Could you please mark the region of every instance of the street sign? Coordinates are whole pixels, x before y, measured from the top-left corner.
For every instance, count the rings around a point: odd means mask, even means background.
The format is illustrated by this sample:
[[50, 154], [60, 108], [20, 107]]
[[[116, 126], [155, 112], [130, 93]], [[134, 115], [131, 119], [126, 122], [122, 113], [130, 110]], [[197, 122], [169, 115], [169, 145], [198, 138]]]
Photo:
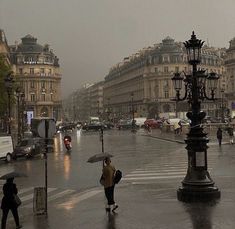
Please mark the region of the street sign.
[[52, 138], [54, 135], [56, 131], [56, 124], [54, 120], [50, 119], [42, 119], [39, 124], [37, 128], [38, 135], [42, 138], [46, 138], [46, 131], [45, 132], [46, 126], [46, 122], [48, 122], [48, 136], [47, 136], [48, 138]]

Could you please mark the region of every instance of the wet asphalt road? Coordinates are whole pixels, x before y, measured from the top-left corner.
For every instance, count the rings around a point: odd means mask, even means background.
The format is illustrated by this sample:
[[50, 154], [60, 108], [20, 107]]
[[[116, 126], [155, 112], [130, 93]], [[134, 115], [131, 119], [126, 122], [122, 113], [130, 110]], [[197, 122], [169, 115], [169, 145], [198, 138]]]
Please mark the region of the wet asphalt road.
[[[186, 151], [184, 145], [143, 136], [141, 132], [133, 134], [128, 131], [106, 131], [104, 137], [105, 151], [114, 155], [112, 160], [116, 167], [123, 171], [123, 178], [121, 184], [116, 187], [116, 199], [120, 206], [117, 214], [106, 215], [104, 211], [104, 198], [103, 191], [98, 182], [102, 167], [101, 163], [90, 164], [85, 161], [95, 153], [101, 152], [101, 143], [96, 132], [83, 133], [79, 132], [73, 132], [73, 150], [70, 156], [66, 154], [59, 140], [60, 136], [57, 136], [57, 141], [56, 151], [48, 156], [49, 178], [49, 187], [51, 191], [52, 198], [49, 202], [49, 218], [33, 216], [32, 210], [31, 199], [27, 199], [27, 191], [25, 203], [20, 209], [21, 219], [25, 228], [35, 228], [39, 229], [48, 228], [59, 228], [88, 229], [92, 228], [127, 229], [157, 228], [204, 229], [219, 228], [227, 229], [234, 228], [235, 220], [233, 213], [235, 209], [234, 205], [235, 199], [234, 191], [235, 163], [234, 145], [224, 145], [220, 148], [216, 145], [211, 146], [208, 151], [208, 165], [212, 177], [221, 191], [221, 200], [216, 204], [185, 204], [176, 200], [176, 191], [186, 173], [187, 165]], [[30, 160], [22, 160], [9, 164], [1, 164], [0, 171], [16, 168], [29, 174], [29, 178], [17, 179], [18, 187], [22, 188], [43, 185], [43, 160], [37, 158]], [[53, 194], [53, 188], [58, 188], [62, 190], [59, 194], [69, 190], [75, 192], [66, 196], [60, 195], [53, 200], [58, 193]]]
[[[94, 187], [98, 185], [97, 179], [98, 179], [102, 169], [102, 163], [87, 163], [87, 159], [93, 155], [102, 152], [100, 137], [98, 132], [88, 132], [74, 131], [70, 133], [72, 137], [72, 152], [67, 152], [63, 145], [63, 134], [57, 134], [55, 141], [55, 148], [54, 152], [48, 154], [48, 187], [55, 188], [66, 188], [75, 189], [81, 191]], [[122, 168], [123, 172], [127, 173], [137, 167], [149, 162], [167, 150], [171, 151], [175, 146], [174, 142], [166, 145], [164, 142], [157, 142], [154, 140], [141, 136], [141, 133], [133, 134], [128, 131], [122, 131], [113, 130], [104, 132], [104, 151], [110, 153], [114, 156], [113, 162], [117, 168]], [[28, 177], [17, 180], [18, 186], [24, 188], [31, 187], [44, 186], [44, 176], [45, 172], [44, 161], [41, 156], [37, 156], [37, 157], [30, 159], [21, 158], [8, 164], [1, 163], [0, 168], [0, 173], [3, 174], [13, 170], [20, 171], [26, 173]]]

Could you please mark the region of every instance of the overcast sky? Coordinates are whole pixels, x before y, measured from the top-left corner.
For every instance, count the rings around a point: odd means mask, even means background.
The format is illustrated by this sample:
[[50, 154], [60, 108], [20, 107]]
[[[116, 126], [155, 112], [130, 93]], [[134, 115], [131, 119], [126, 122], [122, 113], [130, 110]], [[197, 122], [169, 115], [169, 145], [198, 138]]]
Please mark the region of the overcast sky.
[[63, 96], [67, 96], [71, 92], [86, 83], [94, 83], [102, 80], [112, 66], [119, 62], [125, 57], [137, 52], [140, 49], [161, 42], [167, 35], [173, 38], [177, 41], [184, 41], [189, 39], [192, 31], [195, 30], [196, 35], [201, 39], [209, 42], [210, 45], [218, 47], [228, 47], [230, 41], [235, 35], [235, 0], [161, 0], [50, 0], [0, 0], [0, 28], [4, 29], [9, 44], [13, 44], [17, 39], [18, 43], [23, 36], [30, 34], [38, 38], [38, 43], [43, 44], [48, 43], [59, 58], [63, 74], [62, 84]]

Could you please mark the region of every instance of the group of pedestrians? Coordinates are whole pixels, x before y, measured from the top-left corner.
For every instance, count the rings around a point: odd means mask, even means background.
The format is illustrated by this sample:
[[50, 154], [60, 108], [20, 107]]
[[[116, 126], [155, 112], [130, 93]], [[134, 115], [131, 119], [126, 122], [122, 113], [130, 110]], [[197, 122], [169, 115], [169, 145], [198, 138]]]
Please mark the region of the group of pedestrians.
[[[232, 126], [231, 126], [227, 128], [226, 129], [226, 130], [229, 136], [229, 143], [232, 144], [234, 143], [234, 131]], [[223, 137], [223, 132], [221, 128], [219, 127], [217, 130], [217, 131], [216, 135], [218, 140], [219, 146], [221, 146]]]

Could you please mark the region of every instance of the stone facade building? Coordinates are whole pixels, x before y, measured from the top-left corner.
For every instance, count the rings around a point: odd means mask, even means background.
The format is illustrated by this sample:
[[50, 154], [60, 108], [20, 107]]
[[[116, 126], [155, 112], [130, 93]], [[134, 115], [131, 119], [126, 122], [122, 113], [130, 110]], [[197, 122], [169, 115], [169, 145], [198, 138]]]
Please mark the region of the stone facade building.
[[103, 109], [103, 81], [93, 84], [85, 84], [84, 86], [73, 93], [63, 102], [64, 113], [65, 117], [66, 120], [75, 121], [82, 121], [84, 122], [89, 120], [89, 117], [98, 117], [101, 119], [105, 119], [105, 113]]
[[226, 89], [227, 103], [226, 105], [230, 112], [231, 117], [235, 117], [235, 38], [233, 38], [230, 42], [229, 48], [227, 49], [226, 54], [227, 54], [226, 57], [225, 62], [227, 80], [230, 83], [226, 84]]
[[6, 63], [6, 64], [10, 66], [11, 65], [10, 60], [10, 52], [6, 37], [4, 31], [0, 29], [0, 55], [4, 56]]
[[[126, 118], [131, 117], [132, 99], [131, 94], [133, 94], [133, 105], [136, 117], [149, 117], [153, 118], [162, 117], [177, 116], [183, 118], [188, 110], [188, 106], [187, 102], [181, 102], [177, 103], [171, 100], [175, 97], [175, 92], [171, 79], [174, 72], [179, 72], [184, 71], [186, 74], [191, 72], [190, 66], [188, 64], [186, 50], [182, 42], [175, 42], [172, 38], [167, 37], [160, 44], [156, 44], [152, 47], [148, 47], [129, 57], [125, 58], [122, 62], [111, 68], [108, 74], [105, 78], [104, 87], [104, 110], [111, 109], [113, 117], [122, 118]], [[206, 46], [204, 46], [202, 50], [202, 59], [200, 68], [209, 70], [207, 72], [215, 72], [223, 76], [225, 71], [223, 63], [224, 49], [218, 49]], [[209, 102], [203, 102], [203, 109], [208, 110], [210, 115], [215, 115], [218, 109], [217, 104]], [[226, 84], [226, 78], [222, 77], [219, 81], [219, 88], [222, 84]], [[217, 97], [220, 97], [218, 90], [217, 93]]]
[[10, 49], [12, 62], [14, 65], [16, 78], [23, 91], [25, 94], [25, 108], [28, 114], [34, 117], [44, 116], [45, 117], [54, 117], [57, 121], [61, 119], [61, 75], [60, 71], [59, 60], [50, 48], [48, 44], [45, 44], [44, 46], [37, 43], [37, 39], [29, 34], [21, 39], [22, 43], [11, 46]]

